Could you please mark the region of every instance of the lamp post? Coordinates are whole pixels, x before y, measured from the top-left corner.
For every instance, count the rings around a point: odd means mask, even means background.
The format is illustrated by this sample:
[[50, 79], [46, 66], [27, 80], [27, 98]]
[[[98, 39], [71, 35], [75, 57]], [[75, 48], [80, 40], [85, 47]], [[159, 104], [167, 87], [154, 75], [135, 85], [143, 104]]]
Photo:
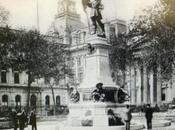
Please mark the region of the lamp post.
[[37, 14], [37, 30], [39, 31], [40, 30], [39, 25], [39, 2], [40, 1], [36, 0], [36, 4]]
[[52, 93], [53, 100], [54, 108], [53, 106], [54, 110], [53, 108], [54, 116], [56, 112], [56, 108], [55, 97], [53, 87], [55, 83], [55, 81], [52, 77], [50, 80], [50, 85]]

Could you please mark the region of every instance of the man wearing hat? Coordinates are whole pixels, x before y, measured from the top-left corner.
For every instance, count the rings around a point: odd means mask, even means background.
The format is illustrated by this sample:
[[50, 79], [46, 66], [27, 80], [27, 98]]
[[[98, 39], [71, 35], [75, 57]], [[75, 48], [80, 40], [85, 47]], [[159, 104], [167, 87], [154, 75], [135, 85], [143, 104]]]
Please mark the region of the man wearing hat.
[[17, 130], [18, 125], [17, 112], [15, 109], [12, 109], [11, 116], [14, 130]]
[[147, 126], [147, 129], [150, 130], [152, 129], [152, 124], [153, 112], [154, 112], [150, 105], [151, 104], [147, 104], [146, 107], [145, 114]]

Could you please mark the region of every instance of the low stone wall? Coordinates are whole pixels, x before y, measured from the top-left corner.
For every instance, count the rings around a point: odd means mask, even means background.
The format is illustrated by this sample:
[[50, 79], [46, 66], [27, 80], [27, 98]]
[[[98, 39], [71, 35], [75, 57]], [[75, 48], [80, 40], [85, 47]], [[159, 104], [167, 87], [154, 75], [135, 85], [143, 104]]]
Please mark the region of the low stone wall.
[[0, 129], [3, 129], [12, 128], [12, 121], [8, 118], [0, 118]]

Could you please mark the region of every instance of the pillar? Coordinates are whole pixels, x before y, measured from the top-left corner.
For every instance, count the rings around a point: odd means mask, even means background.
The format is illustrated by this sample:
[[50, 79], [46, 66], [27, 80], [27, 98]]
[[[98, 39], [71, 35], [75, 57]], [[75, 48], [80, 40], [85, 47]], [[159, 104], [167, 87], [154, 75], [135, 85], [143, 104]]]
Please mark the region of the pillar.
[[144, 98], [144, 70], [143, 66], [141, 66], [140, 71], [140, 75], [141, 85], [140, 89], [141, 93], [140, 92], [141, 100], [141, 104], [143, 104]]
[[157, 83], [156, 85], [157, 85], [155, 90], [158, 90], [153, 93], [157, 95], [155, 95], [156, 97], [155, 103], [157, 104], [161, 104], [162, 100], [162, 83], [160, 74], [157, 73], [157, 81], [156, 79]]
[[151, 100], [150, 96], [151, 94], [150, 87], [151, 89], [150, 82], [150, 73], [149, 69], [146, 69], [147, 83], [147, 101], [150, 105], [151, 101]]
[[147, 70], [144, 66], [143, 79], [144, 80], [143, 83], [144, 91], [143, 89], [144, 99], [144, 103], [147, 104], [148, 102], [147, 98], [148, 100], [148, 94], [147, 96], [148, 92], [148, 85], [147, 87], [148, 83]]

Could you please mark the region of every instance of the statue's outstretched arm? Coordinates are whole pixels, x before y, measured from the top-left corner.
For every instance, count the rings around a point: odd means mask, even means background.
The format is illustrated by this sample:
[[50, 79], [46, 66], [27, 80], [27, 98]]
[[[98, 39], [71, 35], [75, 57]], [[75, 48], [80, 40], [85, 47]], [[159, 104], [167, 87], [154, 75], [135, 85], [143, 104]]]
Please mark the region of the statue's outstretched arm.
[[94, 0], [96, 1], [92, 2], [92, 8], [96, 8], [96, 9], [100, 6], [101, 2], [101, 0]]

